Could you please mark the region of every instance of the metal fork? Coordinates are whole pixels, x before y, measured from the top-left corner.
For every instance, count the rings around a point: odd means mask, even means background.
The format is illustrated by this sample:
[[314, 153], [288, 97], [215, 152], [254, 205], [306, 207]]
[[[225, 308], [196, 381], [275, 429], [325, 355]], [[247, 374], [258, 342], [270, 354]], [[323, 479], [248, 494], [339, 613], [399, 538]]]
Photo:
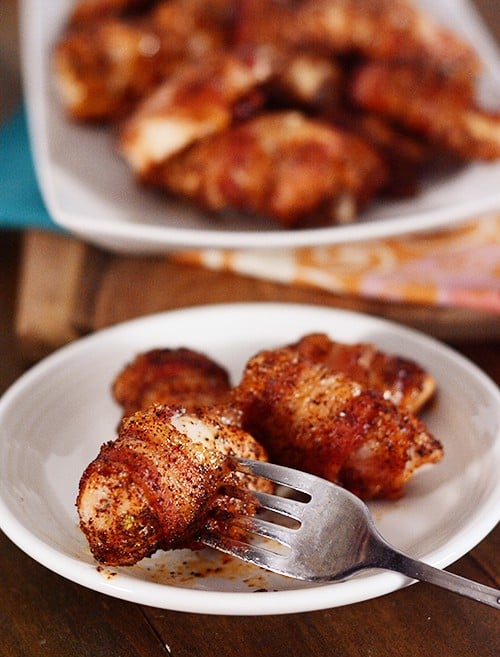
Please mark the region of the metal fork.
[[[399, 572], [413, 579], [429, 582], [491, 606], [500, 609], [500, 591], [437, 568], [412, 558], [392, 547], [379, 533], [365, 503], [348, 491], [321, 478], [293, 469], [265, 462], [236, 458], [238, 471], [264, 478], [305, 495], [306, 499], [297, 499], [259, 492], [254, 493], [262, 508], [272, 512], [272, 520], [258, 516], [240, 515], [231, 520], [231, 525], [238, 529], [238, 533], [230, 532], [226, 535], [204, 531], [199, 538], [206, 545], [268, 570], [301, 580], [314, 582], [343, 580], [364, 569], [379, 568]], [[256, 543], [254, 536], [265, 538]], [[296, 526], [287, 526], [289, 520]], [[248, 535], [249, 541], [243, 539]]]

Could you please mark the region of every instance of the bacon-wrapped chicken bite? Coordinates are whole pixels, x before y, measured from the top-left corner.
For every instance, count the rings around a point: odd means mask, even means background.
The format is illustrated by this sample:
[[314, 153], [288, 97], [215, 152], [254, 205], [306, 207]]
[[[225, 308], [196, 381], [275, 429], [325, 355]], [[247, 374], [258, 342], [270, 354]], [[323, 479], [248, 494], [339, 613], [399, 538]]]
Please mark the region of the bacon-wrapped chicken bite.
[[487, 111], [478, 107], [463, 85], [455, 83], [432, 71], [422, 71], [406, 66], [397, 66], [376, 62], [367, 62], [359, 67], [351, 82], [351, 94], [353, 102], [368, 110], [380, 113], [411, 130], [426, 137], [429, 141], [445, 149], [466, 160], [471, 159], [493, 160], [500, 158], [500, 113]]
[[[234, 510], [245, 508], [247, 513], [254, 511], [254, 500], [250, 489], [255, 480], [248, 481], [233, 470], [232, 456], [265, 460], [265, 452], [253, 438], [238, 428], [228, 426], [201, 414], [188, 414], [178, 407], [156, 406], [145, 413], [139, 412], [123, 420], [116, 440], [104, 444], [96, 458], [88, 465], [81, 477], [77, 502], [80, 526], [97, 561], [109, 565], [131, 565], [161, 549], [173, 549], [196, 546], [196, 534], [206, 521], [214, 532], [218, 516], [223, 520]], [[259, 480], [258, 486], [269, 490], [269, 485]]]
[[262, 101], [252, 93], [270, 78], [274, 70], [274, 59], [267, 47], [241, 53], [225, 53], [209, 57], [205, 62], [183, 67], [161, 85], [139, 105], [135, 112], [129, 117], [122, 127], [119, 138], [119, 150], [139, 178], [146, 178], [153, 169], [167, 162], [174, 155], [193, 143], [226, 129], [239, 114], [239, 106], [244, 113], [253, 103], [247, 99], [257, 98], [257, 104]]
[[248, 362], [239, 385], [233, 391], [235, 403], [241, 410], [243, 427], [258, 439], [267, 450], [272, 461], [307, 471], [342, 485], [364, 499], [377, 498], [397, 498], [403, 494], [403, 488], [415, 469], [424, 464], [438, 462], [443, 454], [442, 446], [419, 419], [387, 399], [378, 391], [370, 390], [341, 373], [333, 372], [320, 363], [315, 363], [299, 355], [296, 350], [284, 348], [259, 353]]
[[223, 132], [201, 141], [168, 163], [159, 178], [167, 190], [176, 195], [195, 201], [202, 207], [210, 211], [236, 210], [274, 218], [282, 225], [288, 227], [350, 222], [385, 181], [385, 171], [383, 163], [374, 150], [359, 138], [295, 111], [286, 111], [260, 115]]
[[172, 0], [157, 5], [149, 13], [120, 17], [119, 12], [105, 11], [98, 21], [73, 21], [56, 45], [53, 56], [53, 68], [55, 81], [66, 112], [72, 118], [79, 121], [110, 122], [125, 117], [142, 98], [150, 94], [154, 88], [185, 64], [197, 62], [223, 48], [226, 44], [228, 16], [223, 11], [223, 2], [230, 11], [228, 0], [211, 0], [204, 3], [199, 0]]
[[113, 120], [127, 113], [137, 100], [146, 94], [163, 78], [163, 67], [159, 38], [152, 29], [141, 25], [129, 24], [112, 18], [68, 33], [58, 43], [54, 51], [53, 62], [54, 79], [65, 111], [71, 118], [78, 121], [101, 122]]
[[237, 27], [237, 35], [240, 42], [256, 43], [271, 42], [280, 42], [292, 47], [306, 48], [311, 47], [332, 55], [356, 54], [369, 58], [412, 63], [431, 67], [448, 75], [466, 80], [474, 77], [481, 68], [479, 58], [469, 44], [436, 23], [407, 0], [242, 0]]
[[204, 406], [212, 406], [222, 404], [227, 400], [230, 388], [229, 375], [224, 368], [204, 354], [187, 348], [157, 348], [138, 354], [115, 378], [112, 389], [114, 398], [122, 406], [125, 417], [139, 410], [145, 411], [154, 404], [179, 404], [189, 410]]
[[436, 381], [432, 376], [413, 360], [379, 350], [373, 344], [367, 343], [350, 344], [333, 341], [325, 334], [311, 334], [303, 336], [299, 341], [287, 347], [314, 363], [320, 363], [333, 372], [340, 372], [366, 387], [381, 391], [384, 398], [403, 406], [413, 413], [417, 413], [436, 391]]

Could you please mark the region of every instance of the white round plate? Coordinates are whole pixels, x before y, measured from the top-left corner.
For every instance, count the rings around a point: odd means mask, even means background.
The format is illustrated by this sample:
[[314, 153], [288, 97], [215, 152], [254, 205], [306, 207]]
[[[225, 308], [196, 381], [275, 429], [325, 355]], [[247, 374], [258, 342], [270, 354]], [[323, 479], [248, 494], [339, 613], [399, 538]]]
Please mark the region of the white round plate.
[[[90, 242], [116, 252], [139, 253], [159, 253], [178, 248], [294, 248], [384, 237], [444, 227], [500, 208], [500, 162], [468, 164], [447, 175], [430, 172], [416, 197], [403, 201], [381, 201], [371, 206], [351, 225], [299, 230], [279, 229], [274, 221], [240, 216], [235, 214], [215, 219], [185, 204], [171, 202], [136, 185], [128, 168], [118, 155], [109, 130], [76, 125], [63, 116], [50, 69], [51, 53], [55, 42], [63, 27], [70, 5], [67, 0], [23, 0], [21, 5], [23, 78], [32, 147], [39, 184], [47, 207], [54, 221], [63, 228]], [[492, 107], [500, 108], [500, 59], [496, 44], [467, 0], [414, 0], [438, 21], [466, 37], [476, 48], [485, 66], [479, 90], [481, 101]]]
[[498, 523], [500, 508], [500, 394], [496, 386], [473, 364], [433, 339], [389, 322], [355, 313], [302, 305], [265, 303], [204, 306], [150, 316], [106, 329], [63, 348], [23, 375], [0, 399], [0, 521], [3, 531], [24, 551], [51, 570], [82, 585], [116, 597], [156, 607], [202, 613], [244, 615], [291, 613], [344, 605], [379, 596], [407, 585], [409, 580], [395, 573], [376, 571], [366, 572], [342, 583], [312, 585], [268, 573], [210, 550], [161, 552], [131, 568], [98, 568], [78, 527], [75, 501], [79, 478], [86, 465], [94, 458], [101, 444], [114, 437], [121, 411], [111, 399], [110, 385], [117, 372], [139, 352], [154, 347], [186, 346], [203, 351], [227, 367], [235, 383], [247, 359], [260, 349], [285, 344], [309, 332], [322, 331], [341, 342], [369, 341], [388, 351], [416, 359], [436, 377], [439, 389], [436, 401], [424, 416], [430, 428], [444, 444], [445, 458], [440, 464], [422, 470], [413, 477], [402, 500], [370, 504], [376, 523], [383, 535], [398, 548], [437, 567], [445, 567], [475, 546]]

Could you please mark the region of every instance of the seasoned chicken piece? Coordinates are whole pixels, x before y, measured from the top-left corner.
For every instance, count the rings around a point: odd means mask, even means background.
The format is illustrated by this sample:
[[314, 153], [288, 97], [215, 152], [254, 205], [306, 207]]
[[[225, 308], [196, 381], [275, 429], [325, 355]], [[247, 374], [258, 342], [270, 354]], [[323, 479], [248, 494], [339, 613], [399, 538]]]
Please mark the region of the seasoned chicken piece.
[[331, 340], [326, 334], [307, 334], [295, 343], [287, 346], [302, 357], [314, 363], [321, 363], [332, 372], [341, 372], [364, 387], [379, 390], [385, 399], [391, 400], [394, 404], [403, 406], [413, 413], [417, 413], [436, 391], [436, 380], [415, 361], [382, 351], [369, 343], [342, 343]]
[[125, 417], [139, 410], [145, 411], [154, 404], [179, 404], [189, 410], [204, 406], [212, 406], [224, 403], [228, 397], [230, 386], [228, 373], [224, 368], [203, 354], [187, 348], [165, 349], [154, 349], [141, 353], [118, 374], [113, 383], [113, 396], [122, 407]]
[[425, 65], [465, 80], [475, 76], [481, 68], [479, 59], [469, 44], [436, 23], [406, 0], [242, 0], [236, 32], [239, 41], [248, 43], [279, 42], [296, 47], [314, 47], [331, 54], [359, 54], [369, 58], [409, 62]]
[[108, 19], [79, 30], [71, 31], [59, 40], [54, 51], [53, 60], [54, 79], [65, 111], [73, 120], [102, 122], [115, 119], [129, 112], [135, 103], [164, 78], [164, 64], [159, 37], [151, 28], [143, 25], [129, 24], [116, 19]]
[[481, 109], [476, 105], [462, 85], [454, 83], [431, 71], [422, 71], [406, 66], [396, 66], [373, 62], [367, 62], [359, 67], [353, 78], [351, 85], [351, 94], [353, 102], [366, 109], [383, 114], [404, 126], [423, 135], [430, 141], [452, 152], [463, 159], [474, 159], [492, 160], [500, 158], [500, 113], [490, 112]]
[[307, 471], [342, 485], [364, 499], [377, 498], [397, 498], [403, 494], [403, 488], [415, 469], [424, 464], [439, 462], [443, 453], [442, 447], [418, 418], [384, 398], [383, 393], [367, 389], [344, 374], [332, 372], [321, 363], [315, 363], [299, 355], [296, 350], [284, 348], [259, 353], [247, 363], [241, 382], [233, 391], [235, 403], [241, 410], [243, 427], [265, 446], [272, 461]]
[[[224, 521], [234, 510], [244, 508], [248, 514], [255, 510], [255, 503], [250, 488], [250, 482], [234, 471], [231, 457], [238, 456], [256, 459], [266, 459], [264, 450], [252, 437], [239, 429], [225, 425], [203, 415], [189, 414], [176, 407], [156, 406], [145, 413], [139, 412], [123, 420], [116, 440], [104, 444], [98, 455], [87, 467], [81, 477], [77, 502], [80, 526], [86, 537], [93, 556], [101, 563], [111, 565], [132, 565], [158, 550], [191, 547], [196, 544], [196, 534], [207, 522], [212, 532], [216, 529], [218, 518]], [[257, 486], [269, 491], [269, 486], [260, 481]]]
[[149, 94], [159, 84], [185, 63], [194, 62], [224, 47], [228, 38], [227, 25], [230, 16], [224, 14], [221, 0], [212, 0], [204, 3], [199, 0], [171, 0], [156, 7], [149, 13], [127, 19], [111, 15], [95, 21], [79, 23], [65, 32], [56, 44], [53, 56], [54, 77], [66, 112], [75, 120], [96, 121], [111, 121], [128, 114], [141, 98]]
[[257, 87], [267, 81], [273, 73], [274, 61], [268, 48], [262, 48], [240, 54], [227, 52], [210, 57], [205, 62], [184, 67], [167, 80], [148, 97], [144, 101], [123, 125], [119, 139], [119, 149], [138, 177], [145, 177], [155, 168], [191, 144], [207, 136], [220, 132], [229, 126], [238, 115], [238, 104], [243, 106]]
[[337, 128], [346, 130], [366, 141], [374, 148], [384, 161], [388, 173], [386, 183], [380, 192], [391, 197], [409, 197], [417, 192], [418, 180], [423, 168], [436, 154], [435, 150], [423, 139], [399, 126], [392, 124], [382, 116], [353, 108], [347, 93], [348, 85], [353, 67], [326, 55], [318, 50], [302, 50], [297, 52], [290, 50], [282, 55], [283, 61], [281, 69], [267, 88], [268, 102], [273, 108], [300, 108], [305, 112], [321, 118], [332, 124]]
[[204, 57], [227, 47], [232, 40], [233, 17], [234, 7], [233, 0], [167, 0], [156, 5], [148, 16], [148, 20], [161, 37], [165, 48], [184, 55], [188, 60], [202, 61]]
[[353, 108], [347, 94], [348, 84], [352, 71], [352, 67], [317, 50], [289, 51], [283, 54], [283, 66], [267, 89], [268, 102], [272, 108], [299, 108], [305, 112], [321, 118], [332, 124], [338, 129], [342, 129], [358, 136], [372, 146], [383, 160], [387, 171], [386, 183], [379, 192], [392, 198], [408, 197], [415, 194], [418, 188], [418, 181], [424, 167], [437, 153], [427, 142], [399, 126], [392, 124], [382, 116]]
[[195, 201], [204, 208], [214, 212], [232, 209], [272, 217], [285, 227], [319, 224], [343, 223], [352, 221], [361, 207], [375, 194], [385, 180], [384, 165], [373, 149], [357, 137], [294, 111], [286, 111], [261, 115], [199, 142], [169, 162], [158, 179], [171, 193]]

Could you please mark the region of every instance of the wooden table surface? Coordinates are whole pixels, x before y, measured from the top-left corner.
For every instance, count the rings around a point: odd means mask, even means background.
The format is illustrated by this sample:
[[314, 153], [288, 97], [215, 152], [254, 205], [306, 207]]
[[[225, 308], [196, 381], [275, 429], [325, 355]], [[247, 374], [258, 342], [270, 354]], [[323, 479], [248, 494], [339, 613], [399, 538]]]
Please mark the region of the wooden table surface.
[[[257, 617], [201, 615], [168, 611], [121, 601], [87, 589], [64, 579], [43, 567], [20, 550], [0, 532], [0, 657], [78, 656], [101, 657], [194, 657], [257, 657], [436, 657], [497, 657], [500, 653], [500, 629], [498, 612], [486, 606], [422, 583], [377, 599], [334, 609], [298, 614]], [[24, 281], [27, 236], [14, 231], [2, 231], [0, 237], [0, 394], [31, 364], [36, 354], [19, 339], [18, 318], [20, 291]], [[175, 265], [175, 280], [163, 296], [165, 307], [185, 306], [187, 295], [191, 304], [219, 301], [272, 300], [306, 300], [304, 291], [227, 274], [210, 274], [187, 266]], [[450, 567], [451, 571], [492, 586], [500, 587], [500, 531], [498, 527], [474, 549]], [[449, 343], [500, 383], [500, 342], [494, 339], [470, 336], [465, 339], [450, 338]], [[495, 2], [477, 1], [498, 34], [500, 11]], [[334, 307], [344, 305], [338, 298], [322, 296], [320, 302]], [[107, 317], [108, 321], [117, 321], [129, 312], [124, 305], [115, 318]], [[62, 331], [65, 319], [55, 313], [54, 323], [60, 322]], [[14, 3], [2, 3], [2, 10]], [[62, 341], [73, 338], [64, 333]]]

